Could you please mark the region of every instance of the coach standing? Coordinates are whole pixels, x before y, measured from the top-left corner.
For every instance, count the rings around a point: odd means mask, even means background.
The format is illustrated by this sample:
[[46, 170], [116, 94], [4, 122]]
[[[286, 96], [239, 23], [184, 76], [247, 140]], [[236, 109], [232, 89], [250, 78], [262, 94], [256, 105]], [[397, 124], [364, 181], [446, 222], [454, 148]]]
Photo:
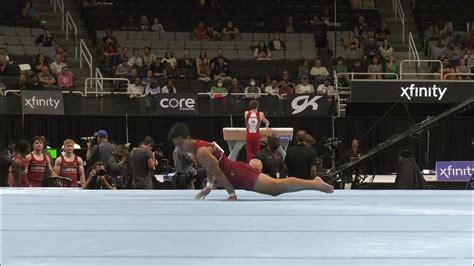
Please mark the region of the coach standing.
[[288, 149], [285, 159], [285, 163], [287, 167], [288, 171], [288, 176], [290, 176], [305, 179], [311, 179], [315, 177], [316, 173], [317, 158], [316, 153], [313, 149], [305, 145], [304, 142], [307, 135], [305, 131], [299, 130], [296, 135], [297, 141], [297, 145], [292, 147]]

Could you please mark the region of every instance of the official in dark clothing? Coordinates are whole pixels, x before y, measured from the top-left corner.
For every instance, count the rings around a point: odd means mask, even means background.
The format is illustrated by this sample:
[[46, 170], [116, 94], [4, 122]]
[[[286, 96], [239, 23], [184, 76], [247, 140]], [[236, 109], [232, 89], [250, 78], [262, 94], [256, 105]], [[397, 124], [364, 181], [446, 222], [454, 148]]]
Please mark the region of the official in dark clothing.
[[11, 159], [8, 155], [4, 154], [0, 154], [0, 187], [7, 187], [8, 185], [8, 178], [9, 168], [11, 164]]
[[256, 157], [258, 159], [262, 162], [262, 172], [274, 178], [282, 178], [286, 177], [285, 170], [284, 159], [282, 154], [278, 150], [280, 143], [278, 137], [272, 135], [267, 138], [267, 147], [259, 152]]
[[306, 132], [300, 130], [297, 134], [297, 138], [298, 144], [288, 149], [286, 156], [284, 161], [288, 171], [287, 175], [290, 176], [305, 179], [311, 179], [315, 177], [317, 161], [316, 153], [313, 149], [309, 147], [304, 144]]

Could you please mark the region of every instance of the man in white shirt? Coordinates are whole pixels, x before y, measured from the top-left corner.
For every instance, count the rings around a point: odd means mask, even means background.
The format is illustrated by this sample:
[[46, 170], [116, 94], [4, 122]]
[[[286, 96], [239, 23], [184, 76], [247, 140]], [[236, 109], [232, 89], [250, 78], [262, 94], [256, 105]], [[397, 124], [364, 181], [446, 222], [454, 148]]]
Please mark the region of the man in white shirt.
[[279, 88], [277, 84], [278, 84], [276, 80], [272, 80], [271, 85], [270, 85], [266, 87], [265, 88], [265, 93], [267, 93], [271, 95], [278, 95], [279, 93]]
[[141, 79], [138, 77], [136, 77], [134, 83], [129, 85], [128, 89], [127, 87], [127, 91], [130, 95], [130, 98], [133, 98], [142, 96], [144, 92], [144, 88], [143, 87], [141, 84]]
[[324, 83], [319, 85], [316, 91], [317, 94], [330, 96], [337, 95], [337, 93], [333, 86], [331, 84], [331, 80], [330, 78], [326, 78], [324, 81]]
[[50, 69], [52, 74], [56, 76], [58, 76], [60, 75], [63, 68], [67, 66], [63, 61], [63, 59], [62, 55], [58, 54], [57, 54], [53, 63], [51, 63]]
[[308, 78], [307, 76], [303, 76], [300, 84], [297, 85], [295, 90], [295, 94], [310, 94], [316, 92], [314, 91], [314, 87], [313, 85], [308, 83]]

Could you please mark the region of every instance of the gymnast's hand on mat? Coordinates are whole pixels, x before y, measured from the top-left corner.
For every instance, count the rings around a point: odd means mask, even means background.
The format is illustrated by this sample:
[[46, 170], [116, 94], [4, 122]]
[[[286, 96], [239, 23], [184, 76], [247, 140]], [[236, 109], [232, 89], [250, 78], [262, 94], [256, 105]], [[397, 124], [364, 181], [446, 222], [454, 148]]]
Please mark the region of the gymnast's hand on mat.
[[212, 188], [208, 186], [207, 186], [203, 189], [196, 195], [195, 200], [198, 200], [205, 199], [206, 196], [211, 192]]
[[237, 195], [236, 197], [235, 193], [231, 193], [233, 194], [230, 194], [227, 200], [228, 201], [237, 201]]

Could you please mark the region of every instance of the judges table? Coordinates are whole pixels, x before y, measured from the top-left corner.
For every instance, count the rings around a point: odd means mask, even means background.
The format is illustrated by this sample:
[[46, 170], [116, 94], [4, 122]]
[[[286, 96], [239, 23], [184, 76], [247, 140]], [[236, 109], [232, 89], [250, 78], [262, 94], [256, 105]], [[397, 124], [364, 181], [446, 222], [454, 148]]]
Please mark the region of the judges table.
[[[232, 160], [236, 161], [239, 151], [244, 147], [245, 143], [246, 128], [223, 128], [223, 132], [224, 140], [227, 141], [230, 152], [228, 157]], [[260, 128], [259, 133], [260, 131], [261, 141], [266, 142], [268, 136], [272, 134], [277, 136], [280, 140], [281, 145], [278, 150], [282, 153], [284, 159], [290, 141], [292, 140], [293, 134], [293, 128], [269, 128], [268, 130], [265, 128]]]

